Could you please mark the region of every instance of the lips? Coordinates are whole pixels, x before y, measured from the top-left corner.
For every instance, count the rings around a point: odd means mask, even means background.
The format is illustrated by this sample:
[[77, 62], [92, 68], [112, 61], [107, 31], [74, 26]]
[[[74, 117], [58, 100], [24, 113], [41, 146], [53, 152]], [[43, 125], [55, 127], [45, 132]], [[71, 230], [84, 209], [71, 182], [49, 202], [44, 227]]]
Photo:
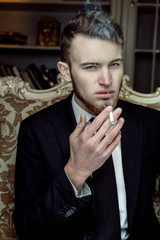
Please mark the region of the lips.
[[96, 96], [99, 98], [108, 99], [113, 97], [114, 95], [114, 91], [112, 90], [101, 90], [97, 92], [96, 91]]

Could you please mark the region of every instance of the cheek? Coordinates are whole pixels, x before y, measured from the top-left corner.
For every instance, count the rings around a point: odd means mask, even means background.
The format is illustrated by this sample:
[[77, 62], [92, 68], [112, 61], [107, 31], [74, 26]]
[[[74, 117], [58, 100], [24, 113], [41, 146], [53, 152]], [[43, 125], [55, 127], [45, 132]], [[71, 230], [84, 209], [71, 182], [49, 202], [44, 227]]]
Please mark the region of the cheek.
[[118, 87], [120, 86], [122, 81], [123, 75], [123, 70], [119, 72], [118, 72], [113, 75], [112, 74], [113, 80], [113, 84]]
[[123, 75], [123, 68], [120, 68], [112, 72], [112, 76], [115, 78], [121, 79]]
[[88, 88], [91, 88], [92, 84], [91, 85], [90, 77], [88, 76], [83, 75], [85, 74], [75, 74], [74, 76], [75, 82], [78, 87], [82, 89], [86, 92], [87, 89], [88, 91]]
[[119, 74], [120, 74], [120, 78], [122, 79], [122, 78], [124, 74], [123, 66], [122, 68]]

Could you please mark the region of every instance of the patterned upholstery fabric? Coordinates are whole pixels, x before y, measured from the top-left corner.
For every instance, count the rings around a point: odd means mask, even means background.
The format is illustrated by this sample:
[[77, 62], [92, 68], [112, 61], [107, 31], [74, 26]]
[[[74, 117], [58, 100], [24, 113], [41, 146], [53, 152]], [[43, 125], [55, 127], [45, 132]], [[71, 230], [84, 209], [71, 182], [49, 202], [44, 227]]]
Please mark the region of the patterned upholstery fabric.
[[[16, 240], [17, 238], [12, 219], [12, 215], [14, 207], [14, 172], [16, 155], [17, 137], [19, 129], [20, 122], [28, 116], [66, 97], [70, 93], [72, 89], [71, 85], [66, 85], [63, 83], [49, 90], [35, 91], [29, 88], [29, 86], [19, 79], [11, 77], [1, 78], [0, 81], [0, 148], [0, 240]], [[157, 184], [154, 199], [154, 208], [160, 223], [160, 195], [159, 190], [160, 176], [157, 180]], [[124, 96], [121, 91], [121, 98], [126, 98], [125, 90], [123, 88], [124, 92]]]
[[5, 240], [16, 239], [16, 235], [12, 221], [12, 214], [14, 206], [14, 170], [16, 154], [17, 136], [21, 120], [28, 116], [54, 103], [54, 99], [50, 101], [32, 100], [27, 101], [16, 97], [8, 96], [0, 100], [0, 192], [0, 239]]
[[[54, 88], [47, 92], [44, 91], [34, 92], [34, 90], [30, 89], [33, 99], [26, 99], [27, 95], [23, 100], [21, 94], [21, 93], [29, 90], [27, 85], [22, 82], [22, 86], [15, 90], [16, 83], [21, 85], [21, 80], [14, 78], [9, 77], [0, 79], [0, 95], [1, 93], [0, 102], [0, 240], [15, 240], [17, 239], [15, 230], [12, 219], [12, 215], [14, 207], [14, 172], [16, 155], [17, 139], [20, 123], [24, 119], [28, 116], [62, 99], [68, 95], [72, 89], [67, 87], [62, 86], [58, 87], [58, 91]], [[56, 90], [57, 95], [53, 94]], [[46, 97], [50, 95], [49, 99]]]
[[160, 177], [158, 174], [156, 183], [155, 192], [153, 198], [153, 204], [154, 210], [160, 224]]

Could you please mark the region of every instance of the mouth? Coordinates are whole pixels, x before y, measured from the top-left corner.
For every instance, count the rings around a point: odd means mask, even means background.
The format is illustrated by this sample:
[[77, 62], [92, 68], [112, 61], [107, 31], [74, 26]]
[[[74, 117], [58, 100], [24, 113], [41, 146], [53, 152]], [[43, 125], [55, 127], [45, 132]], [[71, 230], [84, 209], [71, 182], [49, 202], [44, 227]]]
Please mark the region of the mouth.
[[113, 90], [103, 90], [96, 92], [96, 96], [101, 99], [109, 99], [113, 97], [115, 93]]

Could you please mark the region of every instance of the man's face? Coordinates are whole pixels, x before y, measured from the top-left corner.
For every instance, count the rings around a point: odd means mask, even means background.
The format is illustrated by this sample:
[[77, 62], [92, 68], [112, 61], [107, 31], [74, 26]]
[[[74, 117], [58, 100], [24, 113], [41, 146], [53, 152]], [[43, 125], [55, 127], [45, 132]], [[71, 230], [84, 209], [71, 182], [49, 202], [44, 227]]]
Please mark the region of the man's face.
[[84, 109], [92, 114], [96, 115], [100, 113], [105, 107], [110, 105], [114, 107], [116, 106], [117, 102], [123, 74], [122, 50], [122, 46], [107, 40], [102, 40], [94, 38], [90, 38], [80, 34], [78, 34], [73, 40], [70, 51], [70, 61], [71, 65], [70, 70], [70, 74], [73, 85], [75, 95], [75, 99], [78, 104]]

